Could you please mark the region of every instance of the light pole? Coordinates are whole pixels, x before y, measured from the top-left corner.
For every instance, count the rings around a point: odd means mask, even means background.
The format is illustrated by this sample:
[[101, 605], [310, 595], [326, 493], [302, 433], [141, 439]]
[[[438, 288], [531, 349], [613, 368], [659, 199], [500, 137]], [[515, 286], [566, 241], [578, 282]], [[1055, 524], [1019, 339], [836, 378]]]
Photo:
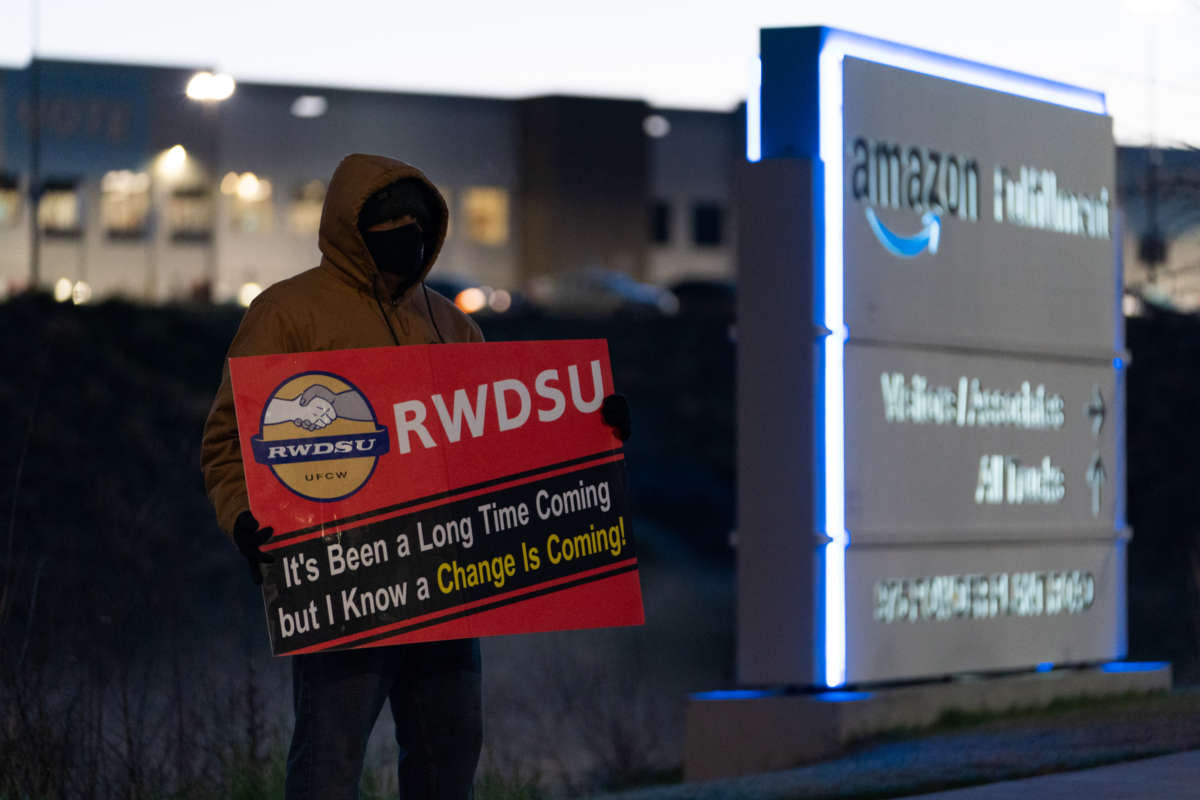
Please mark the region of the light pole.
[[40, 67], [37, 56], [39, 32], [39, 0], [32, 0], [31, 5], [30, 102], [30, 160], [29, 189], [31, 238], [30, 243], [30, 290], [36, 291], [40, 282], [40, 236], [38, 214], [42, 192], [40, 173], [41, 112], [40, 89]]
[[[213, 133], [212, 164], [212, 184], [219, 180], [220, 162], [221, 123], [219, 111], [221, 104], [232, 96], [236, 89], [236, 83], [230, 75], [223, 73], [214, 73], [207, 71], [201, 71], [192, 76], [187, 85], [186, 94], [189, 99], [201, 103], [204, 108], [212, 110], [205, 112], [210, 118]], [[212, 200], [212, 229], [209, 247], [208, 284], [209, 301], [213, 300], [216, 291], [219, 267], [218, 250], [218, 229], [220, 193], [214, 188], [211, 194]]]
[[1152, 285], [1158, 280], [1160, 267], [1167, 262], [1168, 246], [1166, 235], [1160, 224], [1159, 206], [1160, 170], [1162, 163], [1162, 154], [1157, 144], [1156, 123], [1156, 95], [1157, 91], [1156, 68], [1157, 31], [1160, 21], [1171, 17], [1179, 8], [1179, 0], [1127, 0], [1126, 7], [1134, 14], [1143, 17], [1147, 25], [1148, 131], [1147, 156], [1145, 180], [1146, 201], [1145, 205], [1146, 219], [1142, 233], [1138, 238], [1137, 255], [1147, 270], [1147, 282]]

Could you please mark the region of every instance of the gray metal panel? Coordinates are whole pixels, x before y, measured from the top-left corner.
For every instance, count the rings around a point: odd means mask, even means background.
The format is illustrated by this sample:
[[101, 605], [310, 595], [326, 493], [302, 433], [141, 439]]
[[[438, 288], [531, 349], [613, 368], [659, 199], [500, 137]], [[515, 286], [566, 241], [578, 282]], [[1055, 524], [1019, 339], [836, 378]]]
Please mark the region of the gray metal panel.
[[[844, 68], [844, 209], [845, 317], [851, 336], [845, 359], [846, 521], [851, 543], [846, 556], [847, 681], [860, 682], [1113, 658], [1123, 650], [1124, 531], [1114, 532], [1122, 496], [1120, 375], [1110, 362], [1120, 337], [1110, 216], [1115, 197], [1111, 119], [848, 58]], [[1053, 590], [1056, 579], [1087, 586], [1088, 606], [1062, 614], [1009, 608], [1022, 581], [1025, 601]], [[887, 249], [869, 217], [900, 236], [912, 235], [928, 224], [927, 210], [939, 214], [938, 245], [905, 259]], [[914, 621], [887, 621], [908, 599], [938, 597], [944, 606]], [[1018, 200], [1071, 211], [1034, 217], [1012, 204]], [[1106, 417], [1097, 431], [1088, 409], [1099, 398]], [[1097, 210], [1080, 229], [1079, 199]], [[1003, 409], [981, 426], [983, 406]], [[946, 178], [952, 156], [959, 181]]]
[[846, 349], [846, 522], [853, 543], [863, 534], [890, 541], [953, 541], [960, 538], [1036, 539], [1112, 535], [1117, 493], [1117, 373], [1111, 363], [1075, 362], [881, 346], [848, 345]]
[[814, 682], [814, 619], [816, 615], [814, 570], [812, 389], [815, 342], [812, 321], [812, 164], [807, 160], [776, 160], [745, 166], [736, 178], [740, 212], [738, 326], [738, 676], [742, 684], [792, 684]]
[[[1113, 351], [1115, 335], [1114, 294], [1117, 279], [1111, 236], [1086, 236], [996, 220], [994, 170], [1028, 167], [1054, 171], [1058, 188], [1078, 195], [1097, 196], [1106, 191], [1110, 209], [1115, 209], [1115, 160], [1110, 118], [1030, 100], [847, 57], [844, 68], [845, 266], [845, 318], [853, 338], [996, 347], [1021, 351], [1095, 355]], [[939, 188], [941, 229], [937, 252], [904, 259], [886, 251], [871, 229], [866, 215], [870, 208], [889, 229], [904, 236], [919, 232], [928, 203], [909, 204], [907, 157], [911, 147], [924, 151], [921, 186], [914, 196], [927, 202], [929, 185]], [[898, 146], [903, 153], [898, 194], [854, 199], [857, 138], [875, 145]], [[974, 219], [948, 212], [948, 162], [952, 154], [960, 164], [960, 177], [969, 158], [977, 162], [978, 190]], [[873, 188], [883, 189], [891, 169], [874, 173]], [[931, 172], [928, 150], [938, 153], [940, 168]]]
[[[1046, 663], [1096, 662], [1122, 656], [1125, 570], [1124, 540], [1104, 542], [943, 547], [849, 548], [846, 561], [847, 677], [849, 683], [936, 676], [965, 671], [1016, 669]], [[1005, 582], [1005, 593], [996, 590]]]

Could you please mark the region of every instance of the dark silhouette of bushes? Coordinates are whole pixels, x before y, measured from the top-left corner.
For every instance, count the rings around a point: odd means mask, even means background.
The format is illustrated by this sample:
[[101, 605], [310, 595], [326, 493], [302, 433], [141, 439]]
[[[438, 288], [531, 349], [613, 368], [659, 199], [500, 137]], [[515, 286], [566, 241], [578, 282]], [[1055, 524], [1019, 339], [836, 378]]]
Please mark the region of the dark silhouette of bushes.
[[[260, 598], [246, 580], [237, 553], [216, 529], [198, 474], [200, 429], [241, 311], [235, 308], [143, 307], [118, 302], [75, 308], [32, 295], [0, 304], [0, 452], [5, 455], [0, 473], [0, 797], [276, 797], [282, 779], [288, 710], [287, 663], [267, 655]], [[563, 319], [526, 315], [480, 319], [491, 341], [597, 337], [609, 340], [617, 388], [630, 398], [635, 433], [627, 448], [651, 625], [643, 632], [563, 634], [489, 648], [492, 729], [508, 732], [485, 761], [480, 788], [492, 796], [537, 797], [548, 784], [558, 791], [583, 792], [669, 776], [685, 691], [732, 683], [732, 558], [727, 535], [734, 526], [734, 347], [728, 318]], [[1197, 545], [1200, 467], [1192, 454], [1200, 423], [1200, 319], [1156, 312], [1129, 322], [1128, 416], [1129, 518], [1136, 534], [1129, 548], [1131, 657], [1172, 660], [1180, 682], [1200, 682], [1200, 549]], [[694, 665], [711, 685], [687, 685]], [[373, 786], [384, 793], [394, 780], [372, 775]], [[690, 611], [700, 595], [707, 604], [705, 615]]]
[[1134, 658], [1172, 661], [1177, 683], [1200, 683], [1200, 462], [1197, 458], [1200, 430], [1200, 318], [1150, 308], [1147, 316], [1127, 320], [1127, 344], [1133, 356], [1127, 379], [1128, 518], [1135, 535], [1129, 547], [1129, 579], [1130, 655]]

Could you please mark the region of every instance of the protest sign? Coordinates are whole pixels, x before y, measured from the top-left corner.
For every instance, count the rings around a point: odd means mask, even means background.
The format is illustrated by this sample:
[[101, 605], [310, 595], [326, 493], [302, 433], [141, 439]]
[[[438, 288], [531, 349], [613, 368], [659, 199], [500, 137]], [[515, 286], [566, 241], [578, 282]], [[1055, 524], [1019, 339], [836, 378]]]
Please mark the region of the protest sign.
[[601, 420], [600, 404], [614, 389], [604, 340], [387, 347], [234, 358], [229, 361], [251, 512], [275, 533], [263, 548], [277, 558], [265, 571], [263, 592], [272, 649], [276, 655], [489, 635], [641, 624], [644, 618], [627, 498], [627, 483], [621, 443]]

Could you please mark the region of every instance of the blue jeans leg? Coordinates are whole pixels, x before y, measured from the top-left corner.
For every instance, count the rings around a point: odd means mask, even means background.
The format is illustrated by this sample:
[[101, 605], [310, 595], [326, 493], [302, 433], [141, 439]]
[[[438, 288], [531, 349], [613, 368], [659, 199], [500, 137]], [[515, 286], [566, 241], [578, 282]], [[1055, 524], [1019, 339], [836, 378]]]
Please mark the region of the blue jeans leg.
[[473, 783], [482, 744], [481, 673], [479, 643], [472, 639], [412, 645], [407, 647], [406, 661], [390, 691], [390, 701], [400, 753], [399, 770], [401, 800], [470, 800], [473, 796]]
[[293, 657], [293, 692], [295, 727], [288, 757], [285, 800], [357, 800], [366, 746], [375, 721], [388, 694], [391, 682], [387, 648], [366, 649], [307, 654]]
[[404, 800], [470, 800], [482, 741], [481, 674], [478, 641], [471, 639], [309, 654], [293, 657], [293, 696], [296, 722], [289, 752], [285, 800], [357, 800], [366, 746], [384, 700], [390, 700], [400, 754], [399, 767], [400, 797]]

